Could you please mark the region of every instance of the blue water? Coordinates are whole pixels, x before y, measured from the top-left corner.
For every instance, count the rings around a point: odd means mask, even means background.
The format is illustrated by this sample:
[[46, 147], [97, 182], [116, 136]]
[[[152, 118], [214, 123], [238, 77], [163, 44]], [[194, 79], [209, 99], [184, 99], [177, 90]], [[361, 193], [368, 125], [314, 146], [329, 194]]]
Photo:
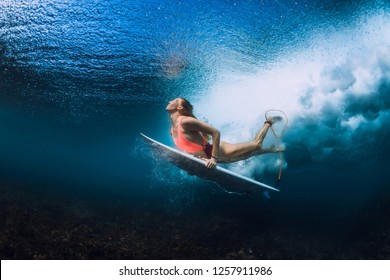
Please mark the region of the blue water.
[[[247, 231], [259, 236], [264, 221], [278, 224], [278, 233], [297, 228], [333, 228], [347, 224], [354, 228], [369, 209], [384, 206], [378, 201], [389, 196], [390, 106], [390, 6], [387, 1], [286, 1], [282, 0], [246, 1], [159, 1], [155, 0], [131, 1], [30, 1], [0, 1], [0, 181], [23, 185], [28, 190], [54, 190], [59, 193], [71, 191], [75, 199], [85, 193], [97, 195], [100, 201], [118, 196], [133, 206], [142, 205], [146, 210], [157, 209], [170, 216], [193, 220], [210, 212], [219, 218], [211, 223], [233, 218], [235, 226], [250, 223], [254, 226]], [[170, 123], [164, 110], [167, 101], [180, 96], [189, 99], [194, 105], [197, 117], [208, 122], [221, 130], [223, 139], [234, 142], [248, 140], [256, 133], [264, 120], [265, 110], [272, 109], [283, 110], [288, 116], [288, 127], [282, 138], [282, 145], [286, 148], [279, 194], [273, 193], [257, 197], [228, 194], [211, 183], [189, 176], [154, 155], [139, 136], [140, 131], [168, 145], [173, 145], [169, 135]], [[229, 166], [233, 170], [275, 186], [279, 165], [278, 156], [267, 155]], [[265, 145], [275, 144], [275, 138], [269, 133]], [[275, 258], [295, 258], [281, 253]]]

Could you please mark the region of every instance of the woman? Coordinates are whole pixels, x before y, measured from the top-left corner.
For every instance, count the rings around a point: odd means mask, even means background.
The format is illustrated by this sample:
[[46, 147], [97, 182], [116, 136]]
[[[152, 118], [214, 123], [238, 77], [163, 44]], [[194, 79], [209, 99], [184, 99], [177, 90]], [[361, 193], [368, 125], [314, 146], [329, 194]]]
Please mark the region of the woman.
[[[253, 141], [242, 143], [232, 144], [220, 141], [220, 132], [216, 129], [208, 124], [197, 119], [193, 114], [193, 107], [190, 102], [183, 98], [176, 98], [168, 103], [166, 110], [169, 113], [172, 125], [171, 134], [177, 147], [182, 150], [205, 160], [207, 168], [214, 168], [218, 162], [227, 163], [246, 159], [253, 156], [265, 153], [271, 153], [280, 151], [273, 147], [266, 149], [262, 148], [262, 143], [266, 135], [268, 130], [274, 122], [282, 120], [282, 118], [278, 116], [267, 119]], [[205, 135], [211, 135], [212, 139], [212, 145], [208, 143]]]

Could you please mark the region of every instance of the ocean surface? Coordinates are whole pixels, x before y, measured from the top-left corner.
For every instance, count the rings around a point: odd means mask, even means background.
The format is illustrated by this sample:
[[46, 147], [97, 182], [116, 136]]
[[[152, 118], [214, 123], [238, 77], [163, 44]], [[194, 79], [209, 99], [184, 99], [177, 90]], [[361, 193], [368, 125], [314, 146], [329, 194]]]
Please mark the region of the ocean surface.
[[[197, 1], [159, 0], [87, 0], [83, 1], [61, 0], [0, 0], [0, 259], [390, 259], [390, 253], [390, 2], [383, 0], [291, 0], [201, 0]], [[170, 123], [165, 108], [168, 101], [177, 97], [185, 97], [193, 103], [197, 117], [220, 129], [223, 140], [230, 142], [248, 141], [259, 130], [269, 109], [282, 110], [288, 117], [287, 127], [280, 139], [286, 150], [281, 162], [278, 155], [263, 155], [225, 167], [275, 187], [280, 164], [283, 169], [279, 192], [244, 195], [232, 194], [212, 183], [187, 174], [155, 154], [140, 136], [140, 132], [173, 147], [169, 133]], [[265, 147], [278, 143], [270, 132], [264, 142]]]

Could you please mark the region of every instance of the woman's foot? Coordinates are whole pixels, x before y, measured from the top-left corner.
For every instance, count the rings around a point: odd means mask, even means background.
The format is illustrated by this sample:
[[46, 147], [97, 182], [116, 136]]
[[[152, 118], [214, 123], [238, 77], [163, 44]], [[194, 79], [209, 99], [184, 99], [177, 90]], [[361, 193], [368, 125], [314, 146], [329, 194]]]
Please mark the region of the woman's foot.
[[266, 121], [264, 122], [270, 124], [271, 126], [275, 123], [283, 120], [284, 119], [280, 116], [270, 116], [272, 117], [267, 117]]

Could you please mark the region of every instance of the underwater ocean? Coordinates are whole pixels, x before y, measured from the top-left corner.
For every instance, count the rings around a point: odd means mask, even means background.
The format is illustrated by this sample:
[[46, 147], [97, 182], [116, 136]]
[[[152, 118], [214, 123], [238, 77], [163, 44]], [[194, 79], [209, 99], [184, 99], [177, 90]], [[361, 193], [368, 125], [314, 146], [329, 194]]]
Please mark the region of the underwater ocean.
[[[182, 0], [84, 0], [0, 0], [0, 259], [379, 259], [390, 259], [390, 3], [386, 0]], [[168, 101], [182, 96], [193, 103], [195, 116], [221, 130], [222, 139], [231, 142], [248, 141], [260, 130], [268, 109], [280, 110], [287, 115], [287, 127], [279, 141], [285, 151], [282, 160], [275, 154], [262, 155], [224, 167], [280, 189], [280, 193], [237, 194], [182, 171], [151, 150], [139, 133], [143, 133], [170, 146], [174, 146], [169, 134], [170, 121], [165, 110]], [[271, 131], [263, 142], [266, 147], [278, 143]], [[283, 168], [281, 180], [277, 182], [279, 166]]]

